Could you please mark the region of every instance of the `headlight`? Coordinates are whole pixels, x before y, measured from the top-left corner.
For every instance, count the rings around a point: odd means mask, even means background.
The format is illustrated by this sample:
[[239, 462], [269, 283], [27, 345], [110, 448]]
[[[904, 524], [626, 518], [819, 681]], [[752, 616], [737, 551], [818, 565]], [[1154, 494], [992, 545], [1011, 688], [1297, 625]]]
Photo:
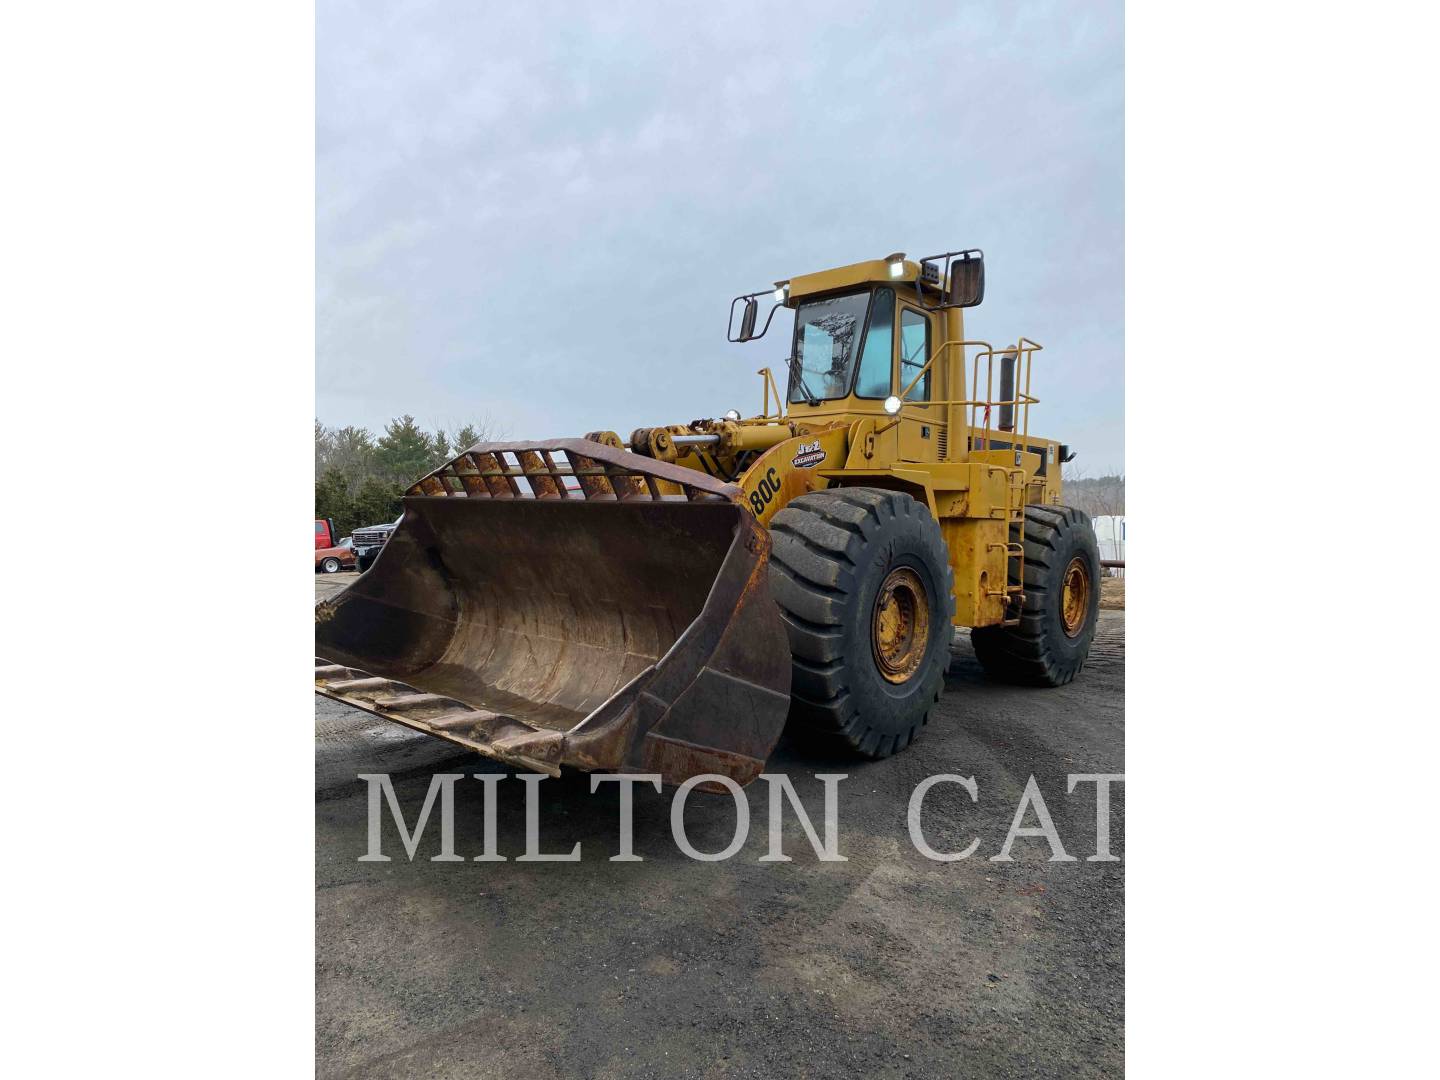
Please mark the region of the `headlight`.
[[892, 278], [898, 278], [902, 276], [904, 272], [904, 263], [905, 255], [902, 251], [887, 256], [886, 260], [889, 264], [889, 273]]
[[776, 304], [785, 304], [788, 294], [788, 282], [777, 282], [773, 296]]
[[731, 421], [739, 421], [741, 418], [741, 414], [736, 410], [732, 409], [724, 413], [724, 419]]
[[896, 396], [892, 395], [885, 399], [883, 406], [885, 412], [890, 415], [895, 415], [900, 412], [902, 405], [901, 399]]

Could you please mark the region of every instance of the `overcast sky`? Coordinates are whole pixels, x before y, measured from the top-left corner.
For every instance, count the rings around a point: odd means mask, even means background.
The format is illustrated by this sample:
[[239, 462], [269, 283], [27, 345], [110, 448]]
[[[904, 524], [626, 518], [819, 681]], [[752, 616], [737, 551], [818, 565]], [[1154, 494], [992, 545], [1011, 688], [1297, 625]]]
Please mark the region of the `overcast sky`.
[[328, 424], [379, 427], [402, 412], [447, 428], [487, 415], [512, 438], [542, 438], [715, 416], [730, 408], [759, 412], [761, 365], [782, 366], [788, 325], [747, 346], [727, 344], [722, 330], [731, 297], [804, 272], [904, 251], [914, 256], [981, 246], [988, 262], [985, 304], [967, 314], [967, 335], [1002, 343], [1022, 333], [1041, 342], [1032, 430], [1070, 442], [1091, 474], [1123, 466], [1123, 49], [1121, 3], [873, 4], [748, 4], [343, 3], [319, 0], [317, 40], [317, 416]]

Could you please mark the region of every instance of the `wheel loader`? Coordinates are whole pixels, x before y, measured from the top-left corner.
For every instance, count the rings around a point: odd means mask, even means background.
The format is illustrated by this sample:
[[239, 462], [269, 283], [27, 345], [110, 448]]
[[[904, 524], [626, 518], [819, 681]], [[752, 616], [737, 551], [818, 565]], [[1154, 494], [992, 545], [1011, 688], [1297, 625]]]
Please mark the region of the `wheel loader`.
[[771, 368], [761, 368], [762, 410], [616, 434], [472, 445], [407, 489], [402, 519], [370, 570], [316, 609], [316, 692], [521, 768], [558, 776], [563, 768], [657, 774], [670, 786], [705, 774], [702, 791], [759, 776], [787, 721], [809, 738], [870, 759], [898, 753], [922, 733], [941, 694], [955, 627], [969, 627], [977, 659], [996, 678], [1040, 686], [1064, 685], [1083, 668], [1095, 629], [1099, 602], [1099, 551], [1087, 516], [1061, 502], [1066, 445], [1029, 432], [1033, 360], [1042, 347], [1024, 336], [1000, 347], [965, 337], [963, 313], [984, 298], [984, 254], [971, 248], [913, 260], [901, 253], [796, 277], [732, 300], [727, 338], [738, 343], [763, 339], [780, 307], [794, 310], [794, 327], [781, 390]]

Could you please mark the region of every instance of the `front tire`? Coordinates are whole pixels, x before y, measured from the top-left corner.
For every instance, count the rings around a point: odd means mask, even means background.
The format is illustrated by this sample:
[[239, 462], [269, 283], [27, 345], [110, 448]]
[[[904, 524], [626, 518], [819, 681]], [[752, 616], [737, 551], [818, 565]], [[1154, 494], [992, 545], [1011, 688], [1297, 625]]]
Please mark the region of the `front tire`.
[[1024, 524], [1024, 599], [1017, 626], [978, 628], [970, 635], [977, 657], [988, 674], [1007, 681], [1028, 685], [1054, 687], [1069, 683], [1084, 666], [1096, 630], [1100, 597], [1100, 571], [1098, 547], [1088, 516], [1068, 506], [1026, 506]]
[[340, 561], [334, 557], [328, 557], [322, 560], [321, 567], [324, 573], [329, 574], [337, 573], [341, 568]]
[[943, 535], [926, 507], [904, 493], [872, 488], [842, 488], [800, 495], [772, 518], [771, 587], [789, 634], [792, 654], [792, 718], [820, 738], [872, 758], [884, 758], [910, 744], [928, 720], [941, 692], [953, 637], [953, 579]]

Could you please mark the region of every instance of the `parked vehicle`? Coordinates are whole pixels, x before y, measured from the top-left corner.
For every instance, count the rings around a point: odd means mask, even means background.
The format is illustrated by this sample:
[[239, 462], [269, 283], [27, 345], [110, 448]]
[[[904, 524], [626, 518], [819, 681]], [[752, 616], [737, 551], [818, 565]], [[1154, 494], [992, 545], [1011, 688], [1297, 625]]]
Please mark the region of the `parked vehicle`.
[[395, 522], [387, 523], [355, 530], [353, 537], [358, 570], [363, 573], [371, 566], [401, 519], [397, 518]]
[[352, 537], [344, 537], [338, 545], [316, 550], [316, 572], [335, 573], [343, 569], [355, 569], [357, 561]]
[[315, 546], [317, 550], [336, 546], [340, 541], [332, 519], [315, 519]]

